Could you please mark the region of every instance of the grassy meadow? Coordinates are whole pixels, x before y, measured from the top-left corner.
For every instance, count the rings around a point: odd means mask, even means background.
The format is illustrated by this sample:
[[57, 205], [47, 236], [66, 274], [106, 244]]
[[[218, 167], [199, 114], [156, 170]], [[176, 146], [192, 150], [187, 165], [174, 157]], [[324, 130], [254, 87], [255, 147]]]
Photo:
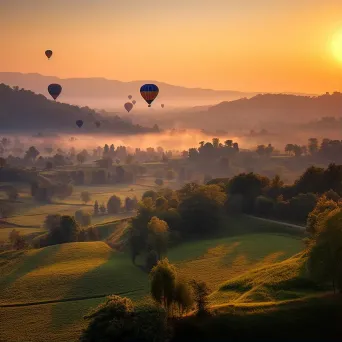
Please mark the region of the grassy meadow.
[[[72, 243], [21, 252], [5, 252], [1, 256], [0, 270], [1, 274], [0, 289], [0, 314], [8, 323], [0, 328], [0, 341], [44, 341], [48, 339], [52, 341], [76, 341], [84, 324], [83, 316], [93, 307], [102, 302], [105, 296], [111, 294], [118, 294], [137, 300], [149, 299], [149, 286], [148, 275], [138, 266], [133, 266], [128, 252], [113, 251], [105, 242], [95, 242]], [[168, 250], [168, 259], [175, 264], [181, 276], [203, 280], [207, 282], [213, 292], [210, 299], [212, 305], [218, 306], [230, 301], [238, 305], [254, 302], [265, 303], [283, 300], [290, 280], [301, 277], [302, 263], [300, 254], [304, 247], [300, 237], [278, 232], [282, 226], [247, 217], [227, 221], [227, 233], [216, 238], [186, 242]], [[239, 230], [242, 234], [232, 236], [228, 232]], [[296, 297], [308, 295], [297, 290]], [[137, 258], [137, 264], [143, 264], [143, 259]], [[274, 282], [280, 285], [273, 289]], [[106, 228], [102, 230], [105, 238]]]

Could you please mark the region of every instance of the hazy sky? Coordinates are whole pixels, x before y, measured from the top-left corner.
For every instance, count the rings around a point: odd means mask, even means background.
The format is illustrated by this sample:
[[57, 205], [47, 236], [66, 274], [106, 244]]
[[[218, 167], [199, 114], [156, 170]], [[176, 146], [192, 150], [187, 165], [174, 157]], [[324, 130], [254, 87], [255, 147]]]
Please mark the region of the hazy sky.
[[[193, 87], [255, 91], [275, 91], [320, 92], [342, 90], [342, 0], [43, 0], [0, 0], [0, 71], [34, 72], [63, 77], [103, 77], [125, 81], [146, 79]], [[53, 49], [54, 55], [49, 62], [43, 53], [47, 49]]]

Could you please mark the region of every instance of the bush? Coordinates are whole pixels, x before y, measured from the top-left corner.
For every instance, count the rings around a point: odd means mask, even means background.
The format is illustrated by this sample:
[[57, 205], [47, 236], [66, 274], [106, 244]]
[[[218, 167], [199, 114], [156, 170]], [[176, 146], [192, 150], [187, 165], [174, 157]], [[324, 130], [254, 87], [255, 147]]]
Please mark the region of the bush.
[[268, 217], [272, 215], [274, 207], [274, 203], [273, 200], [267, 197], [263, 196], [258, 196], [255, 201], [255, 206], [254, 210], [256, 215], [264, 216]]
[[107, 205], [107, 209], [108, 213], [112, 214], [116, 214], [120, 212], [121, 206], [121, 200], [118, 196], [114, 195], [113, 196], [112, 195], [108, 201]]
[[151, 197], [154, 203], [158, 197], [158, 193], [152, 190], [150, 190], [146, 191], [142, 196], [142, 199], [150, 197], [150, 199]]
[[84, 330], [80, 339], [81, 342], [98, 342], [96, 341], [109, 342], [113, 341], [120, 342], [131, 342], [135, 341], [144, 342], [162, 342], [166, 340], [167, 334], [167, 324], [165, 311], [160, 307], [152, 305], [145, 305], [134, 307], [132, 301], [127, 298], [123, 298], [114, 295], [108, 297], [106, 302], [100, 305], [92, 312], [84, 318], [90, 321], [88, 327]]
[[77, 210], [75, 213], [75, 218], [76, 222], [82, 226], [87, 226], [91, 225], [91, 215], [89, 213], [85, 212], [82, 210]]
[[84, 191], [82, 192], [81, 193], [81, 199], [84, 203], [88, 203], [91, 199], [91, 196], [89, 192], [88, 191]]

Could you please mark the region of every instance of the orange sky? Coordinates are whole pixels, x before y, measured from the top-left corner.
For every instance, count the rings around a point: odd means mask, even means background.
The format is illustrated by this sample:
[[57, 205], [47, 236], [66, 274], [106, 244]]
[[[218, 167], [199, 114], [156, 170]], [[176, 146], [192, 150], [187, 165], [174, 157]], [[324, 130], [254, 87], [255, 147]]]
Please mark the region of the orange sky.
[[[319, 93], [327, 91], [342, 91], [342, 39], [333, 41], [333, 35], [342, 31], [342, 0], [147, 0], [0, 0], [0, 20], [2, 28], [0, 32], [0, 71], [34, 72], [63, 77], [103, 77], [125, 81], [148, 79], [184, 86], [249, 91], [287, 91]], [[45, 49], [53, 49], [54, 55], [49, 62], [44, 55]]]

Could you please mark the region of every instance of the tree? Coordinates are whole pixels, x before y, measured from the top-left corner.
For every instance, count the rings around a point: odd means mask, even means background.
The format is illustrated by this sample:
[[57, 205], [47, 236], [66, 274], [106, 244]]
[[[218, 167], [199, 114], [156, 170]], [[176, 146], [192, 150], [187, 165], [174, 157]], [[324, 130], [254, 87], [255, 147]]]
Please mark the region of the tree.
[[308, 144], [308, 149], [310, 154], [313, 155], [318, 152], [318, 139], [316, 138], [310, 138]]
[[65, 215], [61, 217], [60, 226], [61, 231], [63, 235], [63, 238], [64, 242], [73, 242], [77, 241], [78, 233], [79, 229], [78, 225], [73, 217], [66, 215]]
[[193, 289], [194, 296], [194, 300], [196, 304], [197, 310], [197, 315], [202, 316], [200, 315], [205, 315], [209, 313], [208, 300], [208, 295], [210, 294], [210, 290], [205, 282], [201, 281], [191, 280], [191, 285]]
[[26, 152], [25, 158], [32, 161], [36, 161], [35, 160], [40, 153], [36, 148], [37, 147], [31, 146]]
[[263, 196], [258, 196], [255, 201], [255, 211], [256, 215], [264, 216], [268, 217], [269, 216], [273, 213], [274, 204], [273, 200], [267, 197]]
[[61, 215], [59, 214], [50, 214], [45, 217], [44, 223], [44, 227], [48, 232], [52, 232], [54, 229], [58, 229], [60, 226], [61, 219]]
[[177, 280], [174, 293], [174, 300], [178, 307], [178, 311], [181, 316], [191, 308], [194, 302], [192, 287], [190, 285], [185, 279], [177, 279]]
[[150, 250], [154, 250], [156, 251], [158, 256], [158, 260], [160, 260], [163, 254], [165, 254], [167, 249], [168, 235], [168, 228], [169, 228], [166, 222], [162, 220], [155, 216], [153, 216], [147, 226], [148, 228], [148, 246]]
[[77, 154], [76, 158], [79, 163], [82, 164], [86, 161], [86, 156], [81, 152]]
[[0, 218], [7, 218], [11, 216], [15, 211], [15, 210], [14, 206], [10, 204], [3, 201], [0, 201]]
[[94, 207], [94, 215], [98, 215], [99, 213], [99, 207], [98, 202], [99, 201], [95, 200]]
[[331, 281], [335, 292], [336, 285], [341, 294], [342, 292], [342, 211], [340, 207], [331, 211], [326, 211], [325, 215], [317, 222], [316, 231], [317, 232], [313, 239], [312, 247], [309, 253], [308, 267], [310, 272], [313, 277], [322, 282]]
[[121, 208], [121, 200], [119, 196], [113, 195], [113, 197], [112, 195], [108, 201], [107, 205], [107, 209], [109, 214], [115, 214], [119, 213], [119, 212]]
[[17, 250], [23, 249], [25, 246], [25, 241], [23, 237], [21, 236], [20, 232], [14, 229], [10, 232], [9, 236], [9, 240], [12, 245], [13, 248]]
[[177, 275], [175, 267], [169, 263], [168, 259], [164, 259], [159, 261], [157, 265], [151, 270], [150, 277], [151, 287], [150, 289], [152, 297], [155, 301], [162, 305], [168, 314], [170, 313], [170, 309], [174, 298], [174, 293], [176, 285], [176, 277]]
[[84, 203], [88, 203], [91, 199], [91, 196], [89, 192], [87, 191], [82, 191], [81, 194], [81, 199]]

